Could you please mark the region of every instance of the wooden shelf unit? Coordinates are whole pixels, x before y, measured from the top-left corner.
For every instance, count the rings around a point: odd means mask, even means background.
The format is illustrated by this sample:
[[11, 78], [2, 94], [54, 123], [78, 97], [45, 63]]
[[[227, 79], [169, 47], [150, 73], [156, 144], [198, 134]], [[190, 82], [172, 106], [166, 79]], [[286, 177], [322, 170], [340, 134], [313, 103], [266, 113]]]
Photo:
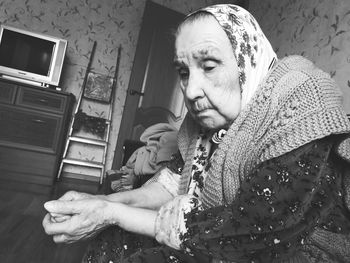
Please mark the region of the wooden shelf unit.
[[0, 79], [0, 177], [17, 181], [24, 181], [29, 183], [52, 184], [56, 175], [61, 156], [71, 114], [72, 106], [74, 102], [74, 97], [72, 94], [51, 89], [31, 86]]

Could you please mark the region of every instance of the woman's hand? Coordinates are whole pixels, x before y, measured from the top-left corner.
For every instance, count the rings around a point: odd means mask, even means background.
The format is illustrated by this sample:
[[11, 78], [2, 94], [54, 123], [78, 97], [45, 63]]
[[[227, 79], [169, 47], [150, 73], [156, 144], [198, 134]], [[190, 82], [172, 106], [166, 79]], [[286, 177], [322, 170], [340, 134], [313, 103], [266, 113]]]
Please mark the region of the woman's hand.
[[49, 212], [43, 219], [43, 226], [46, 233], [53, 236], [54, 243], [70, 243], [89, 238], [95, 235], [107, 226], [115, 223], [111, 220], [112, 212], [118, 204], [116, 203], [112, 203], [92, 195], [78, 193], [76, 192], [72, 192], [65, 195], [56, 201], [49, 201], [44, 204], [45, 209]]
[[68, 191], [61, 197], [58, 200], [66, 201], [79, 200], [94, 198], [96, 198], [96, 196], [91, 194], [81, 192], [73, 191]]
[[[154, 223], [158, 208], [172, 198], [171, 194], [164, 189], [159, 183], [153, 183], [144, 187], [130, 191], [115, 193], [108, 196], [102, 195], [94, 195], [73, 191], [69, 191], [56, 201], [48, 201], [44, 206], [48, 213], [44, 218], [42, 223], [46, 233], [53, 236], [53, 240], [57, 243], [70, 243], [89, 238], [95, 235], [109, 225], [117, 225], [129, 231], [150, 236], [154, 236]], [[136, 207], [143, 207], [147, 209], [138, 208]]]
[[[128, 231], [154, 237], [155, 220], [157, 215], [157, 211], [133, 207], [121, 203], [105, 200], [107, 199], [96, 197], [98, 198], [92, 198], [76, 200], [59, 200], [46, 202], [44, 206], [48, 213], [43, 220], [43, 226], [47, 234], [52, 235], [55, 243], [70, 243], [89, 238], [94, 236], [108, 226], [117, 225]], [[66, 215], [65, 219], [61, 221], [56, 221], [52, 219], [52, 214]]]
[[[103, 195], [94, 195], [86, 193], [74, 191], [68, 191], [61, 197], [57, 200], [64, 201], [68, 201], [79, 200], [97, 198], [103, 199], [107, 198]], [[50, 213], [50, 219], [52, 222], [59, 223], [64, 221], [70, 218], [70, 215], [64, 214], [54, 213]]]

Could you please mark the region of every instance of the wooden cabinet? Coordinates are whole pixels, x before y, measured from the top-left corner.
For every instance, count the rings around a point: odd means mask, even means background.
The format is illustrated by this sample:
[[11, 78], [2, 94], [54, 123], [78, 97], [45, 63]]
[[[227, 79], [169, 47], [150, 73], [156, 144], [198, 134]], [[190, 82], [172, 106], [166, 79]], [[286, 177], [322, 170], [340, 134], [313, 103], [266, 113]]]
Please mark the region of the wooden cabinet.
[[29, 86], [7, 81], [0, 80], [0, 178], [24, 181], [31, 183], [52, 184], [56, 174], [64, 144], [71, 113], [71, 109], [74, 101], [74, 96], [67, 93], [49, 89]]

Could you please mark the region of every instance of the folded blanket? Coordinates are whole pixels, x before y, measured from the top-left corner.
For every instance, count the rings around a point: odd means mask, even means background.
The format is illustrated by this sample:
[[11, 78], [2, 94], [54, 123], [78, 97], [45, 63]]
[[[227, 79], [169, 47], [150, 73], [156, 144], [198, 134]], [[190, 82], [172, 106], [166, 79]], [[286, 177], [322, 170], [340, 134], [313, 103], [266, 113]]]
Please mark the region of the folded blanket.
[[140, 139], [146, 145], [137, 149], [129, 158], [125, 166], [120, 169], [124, 172], [111, 170], [106, 173], [108, 174], [118, 174], [120, 175], [118, 179], [111, 182], [111, 188], [116, 191], [130, 190], [135, 182], [135, 180], [145, 178], [147, 179], [152, 176], [169, 161], [172, 155], [178, 151], [177, 142], [177, 138], [178, 130], [169, 124], [167, 123], [159, 123], [149, 127], [141, 134]]

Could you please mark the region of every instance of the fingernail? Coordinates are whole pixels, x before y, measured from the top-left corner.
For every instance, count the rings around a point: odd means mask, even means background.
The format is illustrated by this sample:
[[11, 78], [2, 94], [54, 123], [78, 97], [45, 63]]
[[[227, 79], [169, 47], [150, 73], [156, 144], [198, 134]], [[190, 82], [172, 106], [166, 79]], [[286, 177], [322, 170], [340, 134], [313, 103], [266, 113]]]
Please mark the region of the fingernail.
[[47, 201], [49, 202], [44, 203], [44, 207], [47, 211], [48, 210], [52, 209], [52, 206], [51, 201]]
[[63, 215], [56, 213], [50, 213], [51, 217], [58, 217]]

